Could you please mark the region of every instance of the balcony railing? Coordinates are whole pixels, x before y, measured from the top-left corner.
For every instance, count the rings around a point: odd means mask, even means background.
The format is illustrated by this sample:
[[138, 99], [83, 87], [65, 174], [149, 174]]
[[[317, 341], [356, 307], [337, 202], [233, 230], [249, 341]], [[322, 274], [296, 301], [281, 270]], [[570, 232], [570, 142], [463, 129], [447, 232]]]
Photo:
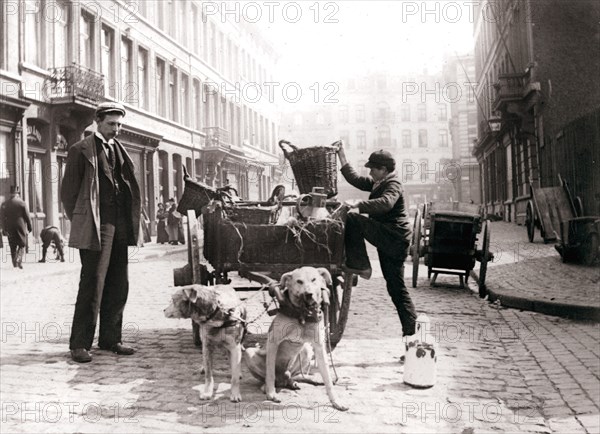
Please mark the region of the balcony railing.
[[491, 128], [489, 122], [485, 120], [479, 122], [478, 135], [480, 138], [486, 135], [491, 133]]
[[95, 105], [104, 94], [104, 78], [102, 74], [77, 64], [68, 66], [50, 69], [51, 75], [47, 80], [48, 86], [46, 86], [47, 94], [52, 102], [61, 102], [61, 100], [69, 100], [66, 102], [71, 102], [77, 100], [88, 102]]
[[499, 75], [498, 80], [494, 85], [496, 92], [493, 104], [494, 110], [502, 110], [508, 102], [520, 102], [523, 98], [524, 87], [526, 78], [526, 74], [519, 73], [517, 74], [505, 74]]
[[208, 148], [231, 148], [230, 136], [230, 132], [220, 127], [206, 127], [202, 129], [206, 133], [205, 142], [205, 146]]

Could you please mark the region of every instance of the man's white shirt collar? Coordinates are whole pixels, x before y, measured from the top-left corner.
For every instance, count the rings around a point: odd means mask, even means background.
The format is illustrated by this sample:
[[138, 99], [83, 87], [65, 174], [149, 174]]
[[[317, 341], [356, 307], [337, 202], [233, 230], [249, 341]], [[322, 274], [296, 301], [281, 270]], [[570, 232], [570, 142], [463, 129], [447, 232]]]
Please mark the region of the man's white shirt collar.
[[95, 136], [99, 138], [104, 144], [114, 145], [114, 139], [111, 139], [107, 141], [104, 136], [100, 133], [99, 132], [95, 132]]

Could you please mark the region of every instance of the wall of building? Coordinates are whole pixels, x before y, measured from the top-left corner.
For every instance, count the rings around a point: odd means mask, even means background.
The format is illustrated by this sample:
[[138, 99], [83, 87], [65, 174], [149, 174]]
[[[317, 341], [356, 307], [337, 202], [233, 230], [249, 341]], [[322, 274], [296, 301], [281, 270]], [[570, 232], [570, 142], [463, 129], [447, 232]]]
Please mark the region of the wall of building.
[[[276, 144], [278, 129], [278, 110], [263, 91], [260, 99], [245, 97], [244, 88], [274, 80], [271, 73], [277, 57], [269, 42], [250, 24], [221, 19], [221, 15], [203, 16], [203, 1], [143, 1], [132, 6], [116, 1], [93, 3], [43, 0], [3, 2], [0, 56], [1, 101], [17, 113], [16, 118], [2, 121], [0, 157], [2, 185], [0, 201], [6, 198], [5, 185], [20, 185], [35, 220], [35, 236], [44, 225], [58, 225], [66, 232], [69, 228], [59, 198], [61, 176], [68, 147], [94, 130], [93, 112], [96, 105], [105, 99], [123, 102], [127, 112], [121, 138], [136, 164], [147, 214], [154, 218], [157, 203], [183, 194], [183, 165], [195, 179], [217, 186], [227, 182], [226, 173], [233, 173], [231, 181], [251, 199], [265, 199], [280, 177]], [[261, 175], [246, 176], [253, 171]]]
[[[344, 141], [348, 160], [360, 173], [367, 175], [369, 170], [363, 167], [371, 152], [380, 149], [388, 150], [396, 157], [397, 169], [404, 185], [407, 203], [414, 207], [426, 200], [455, 199], [453, 185], [448, 175], [456, 168], [452, 163], [453, 154], [449, 131], [450, 108], [442, 75], [416, 74], [412, 76], [395, 76], [391, 74], [375, 74], [370, 76], [354, 77], [340, 84], [337, 102], [287, 111], [282, 118], [282, 129], [287, 137], [294, 138], [298, 143], [307, 145], [328, 144], [340, 139]], [[365, 197], [369, 194], [362, 193], [350, 186], [339, 176], [339, 200]]]
[[592, 0], [550, 0], [546, 1], [532, 1], [532, 33], [534, 57], [536, 64], [536, 76], [541, 85], [543, 106], [538, 113], [543, 117], [544, 130], [543, 134], [553, 138], [565, 125], [600, 106], [600, 88], [597, 84], [597, 79], [600, 75], [600, 56], [598, 52], [600, 41], [600, 30], [598, 26], [600, 19], [600, 3]]
[[[587, 182], [582, 177], [587, 165], [576, 156], [576, 147], [569, 148], [570, 155], [561, 155], [553, 150], [563, 128], [570, 122], [600, 106], [600, 89], [591, 84], [600, 71], [600, 58], [596, 53], [600, 38], [597, 25], [600, 5], [596, 2], [559, 0], [543, 1], [506, 0], [502, 2], [483, 2], [475, 27], [476, 45], [477, 95], [483, 106], [478, 114], [479, 120], [478, 138], [475, 153], [482, 170], [482, 195], [488, 212], [502, 215], [505, 220], [524, 224], [527, 203], [530, 199], [530, 189], [558, 185], [556, 169], [564, 160], [573, 161], [577, 167], [568, 172], [576, 174], [570, 183], [580, 186]], [[485, 19], [484, 11], [489, 3], [496, 13], [493, 20]]]

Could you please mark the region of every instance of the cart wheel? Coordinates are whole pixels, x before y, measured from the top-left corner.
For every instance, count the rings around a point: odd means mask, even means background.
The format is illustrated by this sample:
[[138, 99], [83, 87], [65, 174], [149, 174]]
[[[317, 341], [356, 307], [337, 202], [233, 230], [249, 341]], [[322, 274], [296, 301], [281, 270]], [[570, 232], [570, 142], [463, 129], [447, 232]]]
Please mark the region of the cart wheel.
[[598, 234], [591, 234], [582, 244], [580, 252], [582, 260], [584, 264], [589, 266], [593, 264], [595, 260], [598, 253], [599, 243], [599, 239]]
[[418, 270], [420, 258], [420, 254], [421, 230], [421, 213], [419, 209], [417, 209], [414, 222], [413, 229], [413, 237], [411, 249], [412, 263], [412, 287], [414, 288], [417, 286]]
[[580, 217], [584, 216], [583, 211], [583, 203], [581, 197], [577, 196], [574, 200], [575, 213], [576, 217]]
[[533, 206], [531, 201], [528, 201], [526, 209], [526, 216], [525, 225], [526, 225], [529, 242], [533, 242], [535, 233], [535, 219], [533, 213]]
[[347, 322], [351, 298], [354, 276], [352, 273], [344, 273], [341, 275], [335, 275], [333, 278], [332, 289], [330, 298], [329, 313], [329, 347], [333, 351], [341, 339]]
[[485, 221], [483, 229], [483, 233], [482, 252], [478, 283], [479, 287], [479, 295], [483, 298], [487, 293], [485, 282], [486, 275], [487, 271], [487, 264], [490, 258], [490, 254], [489, 250], [491, 231], [490, 225], [489, 221]]

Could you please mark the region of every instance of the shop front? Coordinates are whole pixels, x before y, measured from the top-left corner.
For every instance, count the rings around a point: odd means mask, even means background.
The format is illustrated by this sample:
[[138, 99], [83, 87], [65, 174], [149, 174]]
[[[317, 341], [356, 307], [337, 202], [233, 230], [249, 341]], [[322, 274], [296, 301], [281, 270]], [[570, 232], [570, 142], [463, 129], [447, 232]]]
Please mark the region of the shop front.
[[10, 186], [20, 186], [22, 191], [23, 179], [23, 171], [19, 168], [23, 168], [23, 150], [22, 141], [23, 126], [22, 119], [25, 111], [30, 104], [24, 101], [6, 96], [3, 96], [0, 100], [0, 204], [10, 197]]
[[157, 207], [155, 189], [158, 193], [158, 185], [159, 179], [155, 179], [154, 174], [154, 156], [163, 137], [126, 125], [119, 136], [119, 140], [126, 149], [134, 164], [136, 178], [139, 183], [142, 208], [146, 218], [150, 223], [150, 229], [155, 227], [154, 221]]
[[37, 119], [27, 119], [27, 162], [25, 167], [27, 199], [32, 225], [32, 234], [35, 239], [39, 239], [39, 235], [47, 223], [48, 211], [51, 205], [50, 199], [53, 195], [48, 191], [51, 187], [51, 181], [49, 159], [47, 153], [47, 145], [49, 138], [49, 126], [42, 121]]

